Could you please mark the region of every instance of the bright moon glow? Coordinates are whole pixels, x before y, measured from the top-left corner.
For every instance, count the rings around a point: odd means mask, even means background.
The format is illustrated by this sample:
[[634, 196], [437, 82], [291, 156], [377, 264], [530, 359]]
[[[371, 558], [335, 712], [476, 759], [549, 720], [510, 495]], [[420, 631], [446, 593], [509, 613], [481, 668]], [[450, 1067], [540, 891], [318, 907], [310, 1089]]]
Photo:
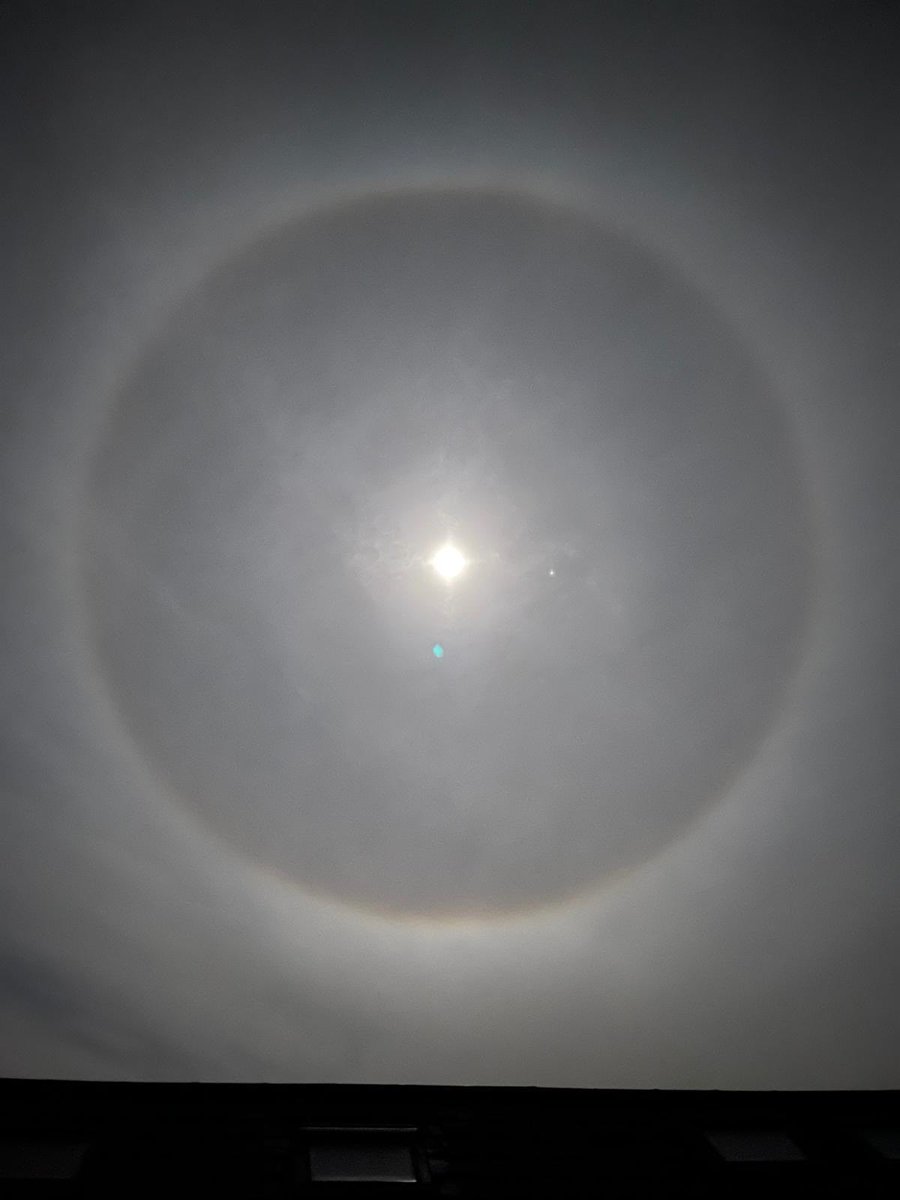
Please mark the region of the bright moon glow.
[[448, 542], [437, 551], [431, 560], [431, 564], [437, 573], [448, 582], [459, 576], [467, 565], [467, 561], [459, 549], [452, 544]]

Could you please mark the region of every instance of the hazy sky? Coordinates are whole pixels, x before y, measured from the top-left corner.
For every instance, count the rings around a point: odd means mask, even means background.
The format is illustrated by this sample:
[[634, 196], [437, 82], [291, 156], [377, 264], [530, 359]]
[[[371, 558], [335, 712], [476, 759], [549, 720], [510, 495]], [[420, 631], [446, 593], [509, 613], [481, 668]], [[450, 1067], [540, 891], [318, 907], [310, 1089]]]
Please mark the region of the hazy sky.
[[[155, 3], [7, 4], [1, 9], [2, 247], [1, 763], [0, 1074], [124, 1078], [534, 1084], [615, 1087], [900, 1087], [898, 892], [898, 427], [898, 40], [886, 4]], [[463, 567], [450, 581], [435, 567], [449, 544]]]

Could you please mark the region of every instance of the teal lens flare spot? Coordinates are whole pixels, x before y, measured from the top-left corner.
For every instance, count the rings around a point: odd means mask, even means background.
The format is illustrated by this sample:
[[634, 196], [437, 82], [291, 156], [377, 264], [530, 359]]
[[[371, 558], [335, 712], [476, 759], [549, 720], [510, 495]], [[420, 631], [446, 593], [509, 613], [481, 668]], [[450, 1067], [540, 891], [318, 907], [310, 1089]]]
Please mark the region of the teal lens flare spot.
[[444, 655], [444, 649], [442, 645], [437, 642], [432, 648], [432, 652], [435, 658], [441, 659]]

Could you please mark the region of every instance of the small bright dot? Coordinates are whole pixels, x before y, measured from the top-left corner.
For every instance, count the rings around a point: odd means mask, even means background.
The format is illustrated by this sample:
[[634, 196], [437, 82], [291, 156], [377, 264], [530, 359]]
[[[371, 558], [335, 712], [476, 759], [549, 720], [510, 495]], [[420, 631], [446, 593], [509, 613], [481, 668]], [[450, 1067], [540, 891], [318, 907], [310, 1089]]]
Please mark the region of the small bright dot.
[[548, 575], [552, 577], [556, 575], [555, 569], [551, 568], [548, 572]]
[[444, 649], [442, 645], [437, 643], [433, 646], [432, 651], [434, 656], [439, 659], [444, 656]]
[[451, 543], [448, 542], [437, 551], [431, 560], [431, 565], [439, 575], [447, 581], [451, 581], [460, 575], [467, 565], [467, 561], [459, 549]]

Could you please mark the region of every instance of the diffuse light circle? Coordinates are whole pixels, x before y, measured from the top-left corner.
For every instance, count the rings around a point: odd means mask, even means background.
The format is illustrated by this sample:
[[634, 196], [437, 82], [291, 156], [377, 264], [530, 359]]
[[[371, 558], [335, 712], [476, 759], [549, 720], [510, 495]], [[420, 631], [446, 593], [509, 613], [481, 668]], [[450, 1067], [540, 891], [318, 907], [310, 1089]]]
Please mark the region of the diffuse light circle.
[[[425, 189], [358, 197], [299, 218], [231, 256], [186, 299], [144, 351], [119, 390], [91, 467], [82, 566], [93, 651], [118, 718], [169, 790], [209, 833], [306, 890], [374, 911], [414, 917], [509, 914], [563, 901], [653, 857], [731, 785], [773, 724], [801, 651], [812, 597], [813, 532], [805, 489], [782, 403], [736, 333], [670, 262], [583, 214], [519, 192]], [[466, 546], [466, 568], [449, 588], [428, 564], [441, 544]]]

